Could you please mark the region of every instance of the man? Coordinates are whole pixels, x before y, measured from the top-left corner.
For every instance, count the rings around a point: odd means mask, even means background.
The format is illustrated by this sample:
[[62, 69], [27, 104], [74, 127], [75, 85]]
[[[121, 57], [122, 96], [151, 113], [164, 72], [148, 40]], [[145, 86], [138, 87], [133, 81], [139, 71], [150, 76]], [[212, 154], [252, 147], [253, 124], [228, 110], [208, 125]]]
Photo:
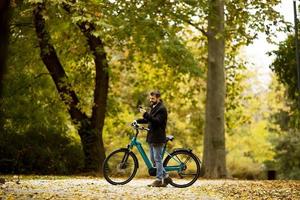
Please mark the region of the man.
[[167, 110], [162, 101], [161, 96], [159, 91], [152, 91], [149, 96], [150, 106], [151, 110], [147, 113], [145, 109], [140, 108], [140, 110], [143, 114], [143, 119], [138, 119], [136, 123], [148, 123], [149, 132], [148, 132], [146, 141], [148, 142], [150, 149], [150, 157], [152, 162], [157, 169], [156, 174], [156, 179], [153, 183], [147, 186], [156, 187], [166, 187], [168, 183], [172, 181], [171, 179], [165, 170], [163, 166], [162, 157], [162, 153], [166, 140], [166, 130], [165, 132], [167, 121]]

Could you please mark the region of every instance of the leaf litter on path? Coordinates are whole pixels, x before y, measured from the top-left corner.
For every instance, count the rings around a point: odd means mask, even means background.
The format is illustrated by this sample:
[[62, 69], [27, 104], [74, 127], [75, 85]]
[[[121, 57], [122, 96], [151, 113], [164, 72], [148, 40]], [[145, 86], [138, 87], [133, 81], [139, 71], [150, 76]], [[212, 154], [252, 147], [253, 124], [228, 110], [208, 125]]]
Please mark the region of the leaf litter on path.
[[187, 188], [175, 188], [171, 186], [164, 188], [150, 188], [146, 186], [153, 181], [150, 179], [135, 179], [125, 185], [117, 186], [111, 185], [101, 178], [89, 177], [67, 177], [43, 176], [27, 177], [25, 176], [20, 178], [20, 185], [8, 178], [5, 184], [0, 185], [0, 199], [6, 200], [19, 199], [116, 199], [120, 200], [131, 199], [185, 199], [189, 200], [200, 199], [206, 200], [229, 199], [277, 199], [292, 200], [300, 199], [300, 181], [248, 181], [226, 180], [203, 180], [199, 179], [195, 184]]

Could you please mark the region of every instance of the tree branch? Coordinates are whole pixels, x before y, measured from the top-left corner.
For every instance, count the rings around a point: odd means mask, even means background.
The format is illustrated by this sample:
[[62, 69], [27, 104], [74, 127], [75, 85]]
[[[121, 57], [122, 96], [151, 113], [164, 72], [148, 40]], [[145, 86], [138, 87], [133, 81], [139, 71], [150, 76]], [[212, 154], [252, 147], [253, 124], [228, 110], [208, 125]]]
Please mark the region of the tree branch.
[[13, 27], [30, 27], [30, 28], [34, 27], [32, 24], [32, 22], [13, 22], [15, 23], [10, 23], [10, 26]]
[[[90, 22], [81, 22], [76, 24], [77, 25], [86, 38], [91, 52], [93, 53], [94, 57], [95, 66], [96, 72], [94, 92], [94, 102], [92, 110], [92, 125], [102, 132], [106, 110], [108, 92], [109, 82], [108, 68], [109, 68], [103, 41], [98, 37], [94, 36], [92, 33], [95, 29], [95, 25]], [[70, 15], [72, 12], [72, 5], [63, 3], [63, 7]]]
[[102, 129], [103, 125], [104, 125], [104, 121], [106, 110], [108, 92], [109, 82], [108, 68], [109, 68], [105, 50], [104, 45], [101, 39], [93, 35], [92, 32], [95, 28], [93, 24], [88, 23], [89, 27], [87, 30], [86, 25], [82, 23], [79, 27], [86, 37], [91, 51], [93, 52], [96, 71], [95, 83], [94, 94], [94, 104], [92, 110], [92, 123], [97, 127]]
[[184, 20], [184, 22], [185, 22], [192, 26], [198, 30], [204, 35], [207, 37], [208, 37], [208, 32], [206, 32], [202, 26], [201, 28], [199, 27], [195, 24], [188, 20]]
[[183, 18], [178, 16], [175, 14], [171, 12], [170, 12], [172, 16], [176, 17], [175, 18], [180, 20], [183, 21], [183, 22], [188, 24], [192, 26], [198, 30], [204, 35], [207, 37], [208, 37], [208, 32], [206, 31], [205, 30], [203, 27], [199, 27], [198, 25], [191, 22], [190, 20], [186, 19]]
[[78, 107], [79, 101], [75, 91], [71, 88], [67, 82], [68, 78], [63, 68], [57, 55], [54, 47], [50, 41], [51, 38], [49, 33], [46, 28], [45, 21], [43, 17], [42, 13], [45, 9], [45, 3], [38, 3], [33, 12], [34, 18], [34, 23], [39, 44], [40, 48], [40, 55], [52, 78], [58, 91], [60, 96], [64, 103], [68, 108], [68, 112], [69, 112], [74, 123], [77, 124], [87, 118], [86, 114], [80, 111]]

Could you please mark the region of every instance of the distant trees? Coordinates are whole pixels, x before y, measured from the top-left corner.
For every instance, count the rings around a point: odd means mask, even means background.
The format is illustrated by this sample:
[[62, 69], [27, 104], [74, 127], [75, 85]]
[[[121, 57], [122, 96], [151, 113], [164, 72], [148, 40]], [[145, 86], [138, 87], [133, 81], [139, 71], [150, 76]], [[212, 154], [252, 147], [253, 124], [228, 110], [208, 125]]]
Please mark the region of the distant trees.
[[298, 82], [297, 73], [297, 69], [295, 56], [296, 54], [295, 41], [295, 37], [291, 35], [289, 35], [286, 40], [280, 43], [277, 50], [270, 52], [270, 54], [275, 56], [275, 60], [273, 62], [270, 67], [273, 72], [275, 72], [278, 77], [278, 80], [286, 86], [288, 96], [291, 100], [295, 101], [295, 107], [298, 101], [299, 93], [297, 86], [297, 80]]
[[282, 177], [286, 178], [299, 179], [300, 177], [300, 165], [299, 167], [300, 159], [300, 142], [299, 138], [300, 134], [300, 104], [299, 97], [300, 93], [297, 87], [297, 82], [298, 80], [297, 73], [295, 45], [295, 39], [293, 35], [289, 35], [286, 40], [280, 43], [278, 49], [270, 53], [275, 56], [275, 60], [273, 62], [270, 66], [273, 72], [275, 72], [278, 82], [284, 85], [285, 89], [286, 98], [281, 101], [290, 109], [281, 109], [275, 113], [273, 115], [271, 119], [279, 126], [279, 129], [275, 129], [273, 130], [276, 134], [274, 138], [274, 142], [276, 151], [276, 163], [280, 173]]

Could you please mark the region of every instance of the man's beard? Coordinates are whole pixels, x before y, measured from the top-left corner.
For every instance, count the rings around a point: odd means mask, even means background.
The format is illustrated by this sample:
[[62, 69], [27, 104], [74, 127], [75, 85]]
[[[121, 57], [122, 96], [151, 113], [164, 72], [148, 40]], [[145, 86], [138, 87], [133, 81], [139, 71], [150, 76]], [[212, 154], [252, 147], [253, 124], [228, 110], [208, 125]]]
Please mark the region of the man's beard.
[[158, 101], [154, 102], [150, 102], [150, 104], [151, 106], [155, 106], [158, 102]]

